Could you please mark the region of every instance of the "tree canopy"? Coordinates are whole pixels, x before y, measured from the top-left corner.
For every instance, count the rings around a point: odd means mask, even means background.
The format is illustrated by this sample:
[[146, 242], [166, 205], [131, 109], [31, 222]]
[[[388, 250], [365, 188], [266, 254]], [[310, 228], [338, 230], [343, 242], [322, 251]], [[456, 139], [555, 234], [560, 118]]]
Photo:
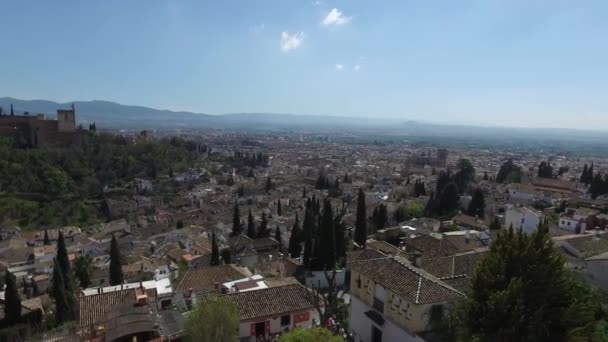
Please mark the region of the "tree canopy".
[[109, 280], [111, 286], [122, 284], [124, 280], [121, 262], [121, 255], [117, 240], [113, 234], [110, 247], [110, 265], [109, 269], [110, 275]]
[[480, 261], [471, 280], [471, 290], [464, 302], [459, 313], [461, 339], [469, 341], [569, 341], [572, 334], [581, 334], [580, 330], [594, 320], [595, 311], [592, 304], [564, 268], [564, 261], [559, 253], [554, 247], [546, 226], [542, 225], [534, 233], [527, 235], [520, 230], [508, 229], [499, 233], [488, 254]]
[[194, 309], [187, 314], [184, 328], [187, 341], [200, 342], [232, 342], [238, 340], [238, 332], [239, 326], [238, 311], [235, 305], [227, 299], [220, 297], [216, 297], [207, 300], [200, 304], [196, 305]]
[[335, 335], [330, 331], [326, 329], [322, 328], [317, 328], [307, 329], [297, 328], [293, 330], [280, 336], [278, 340], [280, 342], [321, 342], [319, 341], [328, 342], [343, 342], [344, 340], [342, 337]]
[[358, 195], [356, 216], [355, 231], [355, 237], [354, 239], [357, 244], [362, 247], [365, 247], [367, 238], [367, 209], [366, 204], [365, 195], [362, 189], [359, 189]]

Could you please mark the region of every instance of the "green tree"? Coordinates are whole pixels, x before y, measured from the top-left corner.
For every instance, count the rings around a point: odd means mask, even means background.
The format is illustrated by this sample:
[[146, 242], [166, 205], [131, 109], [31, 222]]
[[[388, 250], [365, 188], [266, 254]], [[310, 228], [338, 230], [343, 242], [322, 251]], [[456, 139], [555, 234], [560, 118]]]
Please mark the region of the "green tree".
[[206, 300], [202, 303], [195, 306], [193, 310], [187, 314], [184, 328], [187, 341], [198, 342], [232, 342], [238, 340], [239, 318], [238, 310], [235, 304], [225, 297], [214, 297]]
[[66, 289], [60, 265], [57, 259], [55, 257], [53, 272], [51, 294], [53, 296], [55, 303], [55, 316], [57, 323], [62, 324], [75, 319], [75, 300], [73, 304], [70, 298], [71, 294]]
[[266, 180], [266, 186], [265, 188], [267, 193], [269, 193], [272, 188], [272, 181], [270, 176], [268, 176]]
[[10, 271], [6, 270], [4, 283], [5, 282], [4, 307], [4, 317], [3, 322], [5, 326], [11, 326], [20, 323], [22, 319], [21, 314], [22, 307], [21, 304], [21, 299], [19, 294], [19, 290], [17, 286], [15, 277]]
[[485, 215], [485, 195], [481, 189], [475, 189], [472, 195], [472, 198], [468, 208], [468, 215], [472, 216], [476, 216], [482, 219]]
[[501, 183], [508, 182], [517, 183], [521, 182], [521, 169], [519, 166], [515, 165], [512, 159], [508, 159], [507, 161], [502, 164], [498, 172], [495, 180], [497, 183]]
[[446, 186], [442, 192], [439, 201], [439, 210], [440, 214], [445, 215], [453, 212], [458, 209], [459, 205], [460, 197], [457, 185], [453, 182], [449, 182]]
[[247, 232], [247, 236], [252, 239], [255, 239], [256, 237], [255, 223], [254, 220], [251, 210], [252, 209], [249, 209], [248, 220]]
[[226, 249], [222, 249], [221, 254], [221, 258], [224, 263], [225, 264], [227, 265], [232, 263], [231, 252], [229, 248], [224, 248]]
[[331, 201], [328, 199], [324, 199], [324, 206], [319, 229], [319, 257], [318, 255], [319, 265], [322, 269], [329, 270], [334, 268], [336, 263], [336, 250], [333, 209], [331, 205]]
[[593, 310], [587, 301], [576, 297], [576, 286], [565, 271], [563, 258], [554, 247], [546, 226], [542, 225], [533, 233], [526, 236], [521, 230], [515, 231], [511, 228], [505, 231], [500, 231], [489, 252], [479, 263], [472, 277], [470, 294], [465, 300], [459, 313], [460, 323], [460, 333], [463, 340], [492, 341], [567, 341], [569, 332], [587, 324], [593, 320]]
[[110, 247], [110, 264], [109, 271], [110, 275], [109, 279], [112, 286], [122, 284], [124, 280], [121, 262], [121, 255], [120, 251], [116, 237], [113, 234]]
[[501, 225], [500, 221], [498, 217], [494, 217], [494, 218], [489, 226], [490, 230], [497, 230], [501, 229]]
[[542, 161], [539, 165], [538, 167], [538, 171], [537, 176], [540, 178], [553, 178], [553, 168], [549, 162]]
[[75, 262], [74, 273], [79, 282], [81, 288], [86, 289], [91, 285], [92, 281], [92, 277], [95, 267], [94, 267], [92, 258], [88, 255], [85, 254], [77, 258]]
[[289, 241], [288, 252], [291, 258], [299, 258], [301, 253], [301, 235], [302, 235], [299, 222], [298, 214], [296, 214], [294, 225], [291, 231], [291, 235]]
[[279, 252], [281, 252], [283, 247], [282, 245], [282, 241], [280, 229], [278, 225], [278, 223], [275, 230], [275, 237], [274, 235], [275, 240], [279, 242]]
[[263, 212], [261, 217], [261, 221], [256, 234], [257, 238], [269, 237], [269, 230], [267, 226], [267, 221], [265, 212]]
[[210, 266], [216, 266], [220, 265], [220, 261], [219, 248], [216, 239], [215, 231], [213, 231], [212, 234], [212, 250], [210, 262]]
[[277, 214], [278, 216], [282, 216], [282, 212], [281, 201], [280, 199], [278, 200], [277, 201]]
[[176, 225], [176, 229], [180, 229], [184, 228], [184, 224], [182, 220], [181, 219], [177, 221]]
[[362, 248], [365, 247], [367, 238], [367, 208], [366, 204], [365, 195], [362, 189], [360, 188], [358, 193], [357, 208], [356, 214], [355, 233], [355, 243]]
[[60, 230], [58, 234], [57, 247], [57, 256], [56, 256], [62, 275], [65, 288], [68, 293], [73, 294], [74, 290], [73, 285], [73, 280], [71, 267], [65, 243], [63, 232]]
[[375, 208], [373, 213], [372, 216], [372, 220], [374, 224], [374, 226], [376, 230], [380, 230], [385, 228], [387, 223], [388, 223], [388, 217], [387, 208], [385, 204], [381, 204]]
[[321, 342], [319, 341], [328, 342], [343, 342], [344, 340], [342, 337], [335, 335], [330, 331], [326, 329], [322, 328], [315, 328], [309, 329], [297, 328], [289, 332], [280, 336], [278, 340], [280, 342]]
[[235, 202], [233, 210], [233, 214], [232, 231], [231, 236], [236, 236], [240, 234], [241, 234], [242, 230], [240, 212], [238, 203]]
[[50, 245], [51, 243], [49, 238], [48, 231], [46, 228], [44, 232], [44, 237], [43, 244], [46, 245]]
[[424, 216], [424, 207], [419, 203], [415, 201], [410, 201], [407, 206], [406, 211], [407, 216], [411, 218], [420, 218]]
[[462, 158], [458, 160], [456, 167], [456, 172], [454, 175], [453, 180], [456, 184], [460, 192], [462, 193], [466, 191], [470, 183], [474, 181], [475, 177], [475, 169], [472, 164], [468, 159]]

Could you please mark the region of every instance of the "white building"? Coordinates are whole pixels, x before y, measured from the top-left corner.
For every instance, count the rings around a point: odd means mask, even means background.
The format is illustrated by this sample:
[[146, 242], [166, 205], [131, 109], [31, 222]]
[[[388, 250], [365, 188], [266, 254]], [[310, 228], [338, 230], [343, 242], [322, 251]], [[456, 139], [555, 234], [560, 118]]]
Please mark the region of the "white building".
[[[237, 305], [239, 313], [239, 341], [251, 341], [261, 337], [268, 338], [298, 327], [305, 328], [311, 328], [315, 322], [319, 323], [319, 315], [309, 299], [309, 289], [299, 284], [288, 285], [228, 294], [221, 297]], [[272, 299], [271, 306], [268, 299]]]
[[384, 341], [419, 342], [425, 341], [422, 335], [430, 330], [430, 314], [445, 310], [447, 305], [465, 296], [464, 294], [419, 268], [415, 267], [406, 260], [399, 257], [388, 257], [354, 261], [352, 266], [351, 287], [350, 328], [357, 342], [380, 342]]
[[505, 227], [508, 228], [512, 226], [515, 229], [522, 229], [523, 232], [527, 234], [533, 233], [537, 228], [540, 223], [544, 220], [544, 215], [540, 212], [532, 208], [526, 207], [514, 207], [512, 206], [507, 208], [505, 215]]

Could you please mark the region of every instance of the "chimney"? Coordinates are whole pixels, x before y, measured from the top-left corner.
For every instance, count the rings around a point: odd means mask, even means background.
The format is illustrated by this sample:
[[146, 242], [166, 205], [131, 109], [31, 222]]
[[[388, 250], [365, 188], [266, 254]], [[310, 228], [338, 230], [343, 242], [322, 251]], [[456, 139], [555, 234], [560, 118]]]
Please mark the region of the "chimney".
[[465, 232], [465, 242], [468, 243], [469, 243], [470, 239], [470, 229], [467, 229]]
[[136, 288], [135, 291], [136, 301], [135, 305], [140, 306], [147, 305], [148, 302], [146, 301], [148, 300], [147, 295], [145, 289], [141, 288]]

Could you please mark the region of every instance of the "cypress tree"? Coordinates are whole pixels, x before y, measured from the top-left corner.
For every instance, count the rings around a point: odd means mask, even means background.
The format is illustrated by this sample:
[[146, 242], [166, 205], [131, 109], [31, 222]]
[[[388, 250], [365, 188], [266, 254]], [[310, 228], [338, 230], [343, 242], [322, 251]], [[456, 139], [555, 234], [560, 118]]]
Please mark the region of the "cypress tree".
[[272, 188], [272, 181], [270, 176], [268, 176], [266, 182], [266, 191], [268, 194]]
[[176, 229], [180, 229], [184, 228], [184, 224], [182, 220], [181, 219], [177, 221], [176, 225]]
[[216, 239], [215, 231], [213, 231], [212, 234], [212, 250], [210, 264], [211, 266], [215, 266], [220, 265], [220, 261], [219, 250]]
[[359, 189], [357, 204], [356, 220], [355, 231], [355, 241], [361, 248], [365, 247], [367, 238], [367, 217], [366, 210], [365, 195], [362, 189]]
[[278, 200], [277, 201], [277, 212], [278, 216], [282, 216], [282, 210], [281, 203], [280, 199]]
[[275, 232], [275, 240], [279, 242], [279, 252], [282, 252], [282, 247], [283, 249], [282, 242], [282, 241], [280, 229], [278, 224], [277, 224]]
[[442, 215], [450, 213], [458, 209], [459, 205], [460, 197], [457, 185], [453, 182], [450, 182], [444, 189], [441, 194], [439, 201], [439, 210]]
[[501, 229], [501, 225], [500, 221], [498, 217], [494, 217], [494, 218], [489, 226], [490, 230], [497, 230]]
[[48, 234], [48, 230], [46, 228], [44, 232], [44, 237], [43, 244], [45, 245], [49, 245], [51, 244], [50, 241]]
[[310, 270], [310, 265], [313, 254], [314, 242], [315, 219], [314, 217], [312, 201], [309, 199], [305, 212], [304, 223], [303, 221], [304, 235], [304, 239], [305, 243], [304, 248], [303, 263], [306, 268]]
[[582, 173], [580, 177], [580, 182], [584, 184], [588, 184], [587, 181], [588, 169], [588, 165], [585, 163]]
[[336, 262], [336, 249], [333, 211], [330, 199], [324, 199], [324, 206], [319, 229], [319, 246], [318, 253], [320, 268], [327, 270], [334, 269]]
[[250, 208], [249, 210], [248, 219], [247, 236], [252, 239], [254, 239], [257, 237], [256, 236], [255, 224], [254, 219]]
[[232, 263], [230, 249], [226, 248], [221, 251], [221, 256], [223, 263], [227, 265]]
[[61, 267], [56, 257], [54, 260], [54, 265], [52, 281], [52, 286], [51, 293], [54, 299], [55, 303], [55, 314], [57, 322], [60, 324], [74, 319], [73, 308], [70, 304], [68, 298], [68, 294], [65, 288], [65, 284], [61, 270]]
[[110, 250], [110, 266], [109, 270], [110, 274], [110, 285], [115, 286], [113, 285], [118, 285], [122, 284], [124, 280], [121, 262], [121, 256], [118, 244], [116, 237], [112, 235]]
[[480, 189], [475, 189], [473, 193], [471, 201], [468, 208], [468, 215], [483, 218], [485, 214], [485, 197], [483, 191]]
[[10, 116], [14, 116], [13, 104], [11, 104], [10, 109]]
[[489, 177], [487, 171], [485, 171], [484, 174], [483, 179], [484, 181], [488, 181], [489, 179]]
[[302, 234], [300, 228], [299, 219], [297, 213], [296, 214], [295, 222], [292, 229], [291, 234], [289, 241], [288, 253], [289, 253], [291, 258], [299, 258], [301, 253], [301, 236]]
[[57, 247], [57, 260], [60, 267], [66, 291], [71, 294], [73, 293], [73, 281], [70, 263], [69, 258], [67, 251], [63, 234], [61, 229], [58, 234]]
[[265, 212], [263, 212], [261, 218], [261, 222], [257, 232], [257, 238], [269, 237], [269, 233], [267, 225], [267, 221], [266, 217]]
[[233, 213], [233, 220], [232, 231], [231, 236], [235, 236], [239, 235], [242, 231], [241, 224], [240, 212], [238, 203], [236, 201], [234, 206]]
[[4, 322], [6, 326], [14, 325], [20, 323], [22, 318], [21, 313], [22, 308], [21, 305], [21, 300], [16, 282], [16, 278], [10, 271], [6, 270], [5, 273], [5, 284], [4, 313]]

